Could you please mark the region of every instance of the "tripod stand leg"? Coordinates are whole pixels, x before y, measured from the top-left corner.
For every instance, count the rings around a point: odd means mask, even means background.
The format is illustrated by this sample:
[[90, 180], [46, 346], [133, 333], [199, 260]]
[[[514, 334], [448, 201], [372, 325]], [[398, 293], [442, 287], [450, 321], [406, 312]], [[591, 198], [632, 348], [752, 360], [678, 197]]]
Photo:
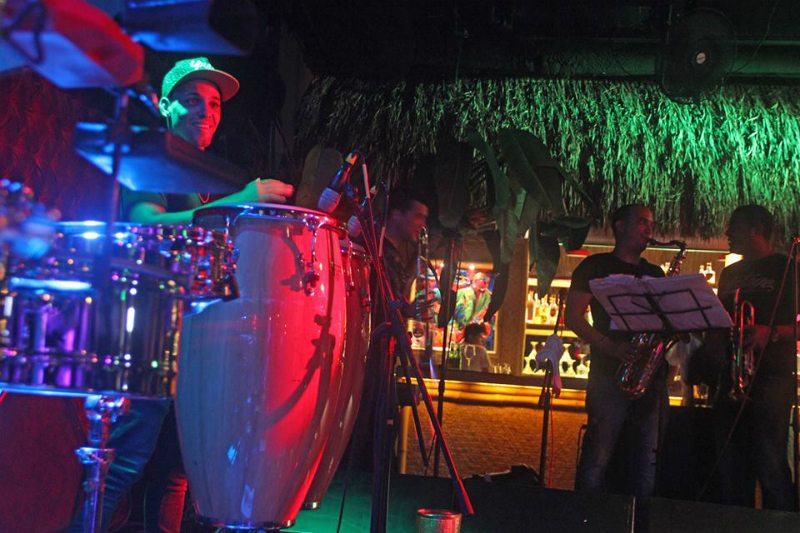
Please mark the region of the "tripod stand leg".
[[381, 344], [380, 384], [375, 419], [373, 470], [373, 489], [372, 508], [370, 533], [385, 533], [387, 528], [389, 490], [391, 466], [391, 445], [393, 441], [395, 429], [394, 424], [393, 409], [396, 404], [394, 392], [391, 386], [392, 373], [390, 369], [388, 347], [388, 338], [377, 339]]
[[538, 402], [538, 404], [543, 410], [542, 434], [541, 439], [539, 472], [540, 478], [540, 485], [545, 487], [545, 475], [547, 455], [550, 415], [552, 406], [552, 397], [553, 367], [551, 361], [547, 360], [545, 367], [545, 375], [542, 388], [542, 392]]
[[435, 433], [435, 437], [440, 445], [451, 479], [455, 486], [460, 508], [464, 514], [471, 515], [474, 511], [463, 483], [459, 475], [449, 448], [444, 438], [443, 431], [436, 414], [432, 400], [425, 385], [421, 370], [417, 361], [413, 357], [409, 340], [402, 332], [402, 328], [395, 325], [396, 348], [398, 356], [405, 359], [405, 363], [413, 372]]
[[[413, 394], [413, 383], [409, 371], [408, 364], [401, 358], [399, 357], [404, 377], [409, 388], [409, 405], [411, 409], [418, 441], [419, 448], [423, 465], [427, 469], [429, 462], [426, 452], [426, 449], [418, 409]], [[397, 360], [398, 356], [393, 359]]]

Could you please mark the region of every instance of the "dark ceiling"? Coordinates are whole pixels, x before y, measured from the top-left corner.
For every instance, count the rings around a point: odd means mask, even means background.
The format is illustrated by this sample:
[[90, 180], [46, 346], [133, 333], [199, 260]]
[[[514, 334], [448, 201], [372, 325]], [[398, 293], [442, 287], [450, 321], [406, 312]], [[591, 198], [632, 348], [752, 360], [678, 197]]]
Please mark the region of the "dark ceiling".
[[800, 78], [800, 3], [795, 0], [731, 0], [670, 2], [655, 0], [479, 0], [457, 1], [427, 0], [374, 1], [286, 0], [279, 9], [303, 45], [307, 65], [316, 73], [385, 78], [408, 77], [451, 78], [457, 75], [491, 77], [526, 76], [586, 78], [648, 77], [654, 75], [666, 50], [714, 45], [714, 58], [722, 57], [728, 77], [787, 79]]

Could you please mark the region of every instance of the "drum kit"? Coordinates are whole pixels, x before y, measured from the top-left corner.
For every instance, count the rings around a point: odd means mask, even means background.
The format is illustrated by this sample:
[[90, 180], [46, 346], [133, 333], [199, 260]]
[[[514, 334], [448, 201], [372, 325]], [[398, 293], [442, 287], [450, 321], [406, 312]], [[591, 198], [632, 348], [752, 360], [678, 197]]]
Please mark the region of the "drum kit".
[[[0, 275], [0, 391], [83, 398], [89, 426], [88, 445], [75, 451], [85, 467], [84, 531], [100, 531], [104, 482], [115, 452], [106, 446], [112, 424], [129, 410], [130, 400], [174, 400], [185, 467], [199, 518], [212, 525], [236, 529], [276, 529], [291, 523], [306, 499], [310, 507], [318, 506], [342, 457], [352, 429], [364, 379], [366, 350], [370, 334], [369, 258], [349, 240], [345, 226], [325, 213], [296, 207], [264, 204], [220, 206], [198, 210], [191, 226], [165, 226], [116, 223], [120, 183], [134, 190], [175, 193], [197, 192], [220, 193], [237, 191], [246, 174], [238, 168], [199, 150], [169, 132], [137, 128], [126, 123], [130, 91], [123, 88], [142, 75], [142, 51], [106, 16], [87, 5], [98, 20], [115, 31], [101, 37], [126, 54], [116, 59], [90, 53], [98, 43], [84, 42], [82, 28], [74, 19], [60, 25], [61, 5], [48, 2], [49, 31], [70, 46], [70, 58], [104, 75], [89, 77], [84, 70], [68, 79], [48, 68], [37, 70], [62, 87], [107, 86], [117, 94], [116, 114], [110, 124], [77, 124], [74, 137], [76, 152], [108, 174], [113, 187], [107, 221], [51, 222], [45, 239], [22, 234], [18, 229], [31, 220], [32, 192], [16, 183], [0, 183], [0, 237], [4, 270]], [[0, 45], [25, 53], [10, 30]], [[124, 59], [131, 67], [122, 76], [115, 67]], [[25, 3], [10, 2], [11, 14]]]
[[[388, 310], [391, 292], [379, 262], [369, 194], [359, 206], [348, 183], [346, 191], [367, 238], [364, 249], [351, 241], [346, 225], [323, 212], [291, 206], [265, 204], [221, 205], [199, 209], [188, 227], [117, 223], [120, 183], [134, 190], [170, 193], [223, 193], [236, 191], [246, 175], [238, 168], [201, 151], [171, 133], [128, 125], [129, 84], [142, 75], [143, 53], [108, 17], [93, 11], [98, 23], [113, 30], [92, 41], [77, 18], [58, 25], [61, 3], [46, 2], [53, 23], [45, 28], [70, 50], [68, 65], [90, 68], [63, 78], [62, 70], [36, 69], [62, 87], [107, 87], [118, 96], [113, 119], [107, 124], [77, 124], [74, 138], [76, 152], [108, 174], [112, 188], [106, 221], [42, 222], [43, 216], [33, 216], [32, 191], [16, 183], [0, 182], [0, 391], [48, 396], [84, 398], [89, 443], [75, 451], [85, 468], [83, 522], [85, 532], [100, 532], [105, 479], [115, 451], [106, 447], [112, 424], [128, 412], [131, 400], [174, 400], [181, 450], [194, 504], [201, 522], [232, 529], [275, 530], [292, 523], [301, 507], [317, 509], [329, 486], [353, 431], [365, 376], [372, 298], [379, 296]], [[410, 361], [420, 388], [424, 391], [421, 371], [413, 360], [401, 313], [393, 311], [391, 322], [406, 373]], [[446, 459], [463, 508], [471, 513], [470, 503], [445, 444]], [[438, 439], [444, 444], [441, 426], [425, 391], [426, 406]], [[8, 27], [0, 46], [25, 52]], [[106, 39], [115, 45], [116, 56], [93, 53]], [[379, 278], [380, 294], [370, 295], [371, 271]], [[27, 5], [16, 0], [6, 10]]]
[[84, 522], [87, 531], [97, 531], [101, 520], [103, 480], [114, 451], [105, 447], [110, 424], [125, 413], [129, 399], [174, 399], [185, 466], [197, 512], [203, 521], [216, 526], [240, 529], [276, 529], [291, 523], [306, 499], [317, 506], [327, 490], [350, 436], [361, 391], [370, 329], [369, 259], [350, 242], [342, 224], [321, 212], [289, 206], [258, 204], [199, 209], [191, 227], [152, 226], [116, 223], [110, 232], [104, 223], [88, 221], [55, 223], [51, 246], [43, 255], [28, 258], [7, 253], [0, 332], [0, 389], [39, 395], [83, 396], [90, 425], [89, 445], [77, 451], [87, 470]]

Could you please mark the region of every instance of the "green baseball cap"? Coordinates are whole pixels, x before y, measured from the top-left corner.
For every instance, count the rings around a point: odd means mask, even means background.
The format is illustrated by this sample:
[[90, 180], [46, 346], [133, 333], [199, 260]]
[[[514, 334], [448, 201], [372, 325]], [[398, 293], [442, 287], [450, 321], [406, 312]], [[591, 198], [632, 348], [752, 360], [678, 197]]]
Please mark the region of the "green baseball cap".
[[215, 69], [206, 57], [197, 57], [178, 61], [163, 78], [161, 95], [168, 97], [173, 89], [178, 85], [186, 81], [197, 79], [205, 80], [215, 84], [219, 89], [222, 101], [226, 101], [233, 97], [238, 91], [240, 86], [239, 81], [231, 75], [223, 71]]

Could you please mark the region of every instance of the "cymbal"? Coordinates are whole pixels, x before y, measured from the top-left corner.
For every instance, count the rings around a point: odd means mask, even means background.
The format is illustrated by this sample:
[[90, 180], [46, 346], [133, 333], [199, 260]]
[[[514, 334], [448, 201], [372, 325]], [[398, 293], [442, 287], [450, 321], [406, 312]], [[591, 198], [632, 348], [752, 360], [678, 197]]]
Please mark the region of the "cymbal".
[[[174, 193], [204, 193], [223, 194], [238, 191], [248, 180], [247, 173], [241, 168], [213, 155], [200, 150], [179, 137], [165, 130], [131, 126], [122, 143], [122, 152], [117, 180], [123, 185], [135, 191]], [[113, 144], [109, 141], [110, 135], [108, 125], [100, 123], [77, 123], [74, 140], [76, 153], [108, 174], [112, 174]]]

